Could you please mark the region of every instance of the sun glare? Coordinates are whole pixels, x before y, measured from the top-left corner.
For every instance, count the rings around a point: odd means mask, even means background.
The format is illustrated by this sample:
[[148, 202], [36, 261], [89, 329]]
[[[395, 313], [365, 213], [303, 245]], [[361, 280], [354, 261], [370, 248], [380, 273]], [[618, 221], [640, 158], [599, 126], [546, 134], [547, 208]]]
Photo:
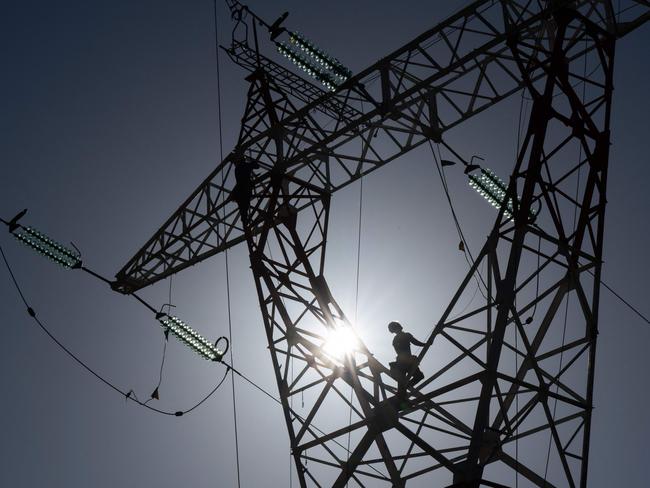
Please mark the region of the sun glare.
[[358, 348], [359, 344], [358, 340], [352, 329], [347, 325], [339, 325], [336, 329], [329, 331], [322, 349], [329, 355], [337, 359], [341, 359], [347, 355], [351, 354]]

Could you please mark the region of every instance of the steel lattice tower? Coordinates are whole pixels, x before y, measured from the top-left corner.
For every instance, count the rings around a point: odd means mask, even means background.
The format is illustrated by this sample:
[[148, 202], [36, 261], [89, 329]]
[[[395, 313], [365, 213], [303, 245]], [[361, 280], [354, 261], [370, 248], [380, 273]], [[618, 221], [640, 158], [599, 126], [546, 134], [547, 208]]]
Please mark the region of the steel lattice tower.
[[[479, 0], [328, 93], [275, 63], [258, 50], [257, 25], [266, 25], [238, 2], [230, 5], [238, 25], [228, 52], [233, 60], [250, 71], [248, 97], [236, 147], [117, 275], [116, 288], [129, 294], [239, 243], [247, 244], [272, 362], [301, 486], [404, 486], [416, 477], [429, 486], [510, 486], [516, 470], [523, 486], [586, 486], [594, 376], [610, 132], [615, 41], [650, 18], [650, 5], [643, 0], [629, 1], [628, 19], [617, 17], [610, 1], [569, 1]], [[446, 131], [522, 90], [533, 106], [505, 195], [513, 208], [501, 209], [486, 241], [418, 357], [423, 370], [432, 374], [399, 398], [395, 380], [359, 339], [355, 353], [337, 357], [324, 347], [328, 334], [351, 325], [330, 291], [324, 272], [330, 199], [336, 191], [429, 141], [443, 144]], [[466, 311], [461, 307], [473, 281], [480, 280], [485, 299]], [[305, 395], [308, 415], [301, 416], [291, 408], [291, 397]], [[334, 409], [352, 410], [352, 423], [327, 415]], [[561, 469], [548, 472], [548, 458]], [[349, 434], [352, 442], [349, 452], [344, 445]]]

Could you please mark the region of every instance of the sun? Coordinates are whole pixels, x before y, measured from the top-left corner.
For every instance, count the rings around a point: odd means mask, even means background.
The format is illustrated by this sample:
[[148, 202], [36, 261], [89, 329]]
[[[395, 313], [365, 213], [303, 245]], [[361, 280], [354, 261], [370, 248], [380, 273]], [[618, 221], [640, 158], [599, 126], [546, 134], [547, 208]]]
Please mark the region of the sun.
[[339, 323], [337, 327], [328, 331], [322, 348], [324, 352], [335, 359], [342, 360], [344, 357], [354, 353], [360, 345], [357, 336], [350, 325]]

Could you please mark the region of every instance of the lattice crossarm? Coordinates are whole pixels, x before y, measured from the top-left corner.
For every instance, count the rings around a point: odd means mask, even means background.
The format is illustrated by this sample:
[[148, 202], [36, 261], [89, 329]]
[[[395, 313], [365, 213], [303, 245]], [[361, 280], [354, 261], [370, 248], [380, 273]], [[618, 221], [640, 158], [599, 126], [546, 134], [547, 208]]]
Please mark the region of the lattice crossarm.
[[[270, 126], [260, 116], [246, 124], [240, 149], [256, 162], [273, 164], [273, 155], [267, 152], [279, 130], [284, 138], [287, 169], [298, 178], [329, 191], [335, 191], [404, 154], [430, 139], [439, 139], [444, 132], [520, 90], [526, 78], [532, 83], [543, 77], [545, 62], [540, 50], [533, 47], [549, 35], [549, 11], [540, 10], [537, 2], [506, 0], [499, 2], [485, 0], [476, 2], [415, 39], [347, 82], [335, 93], [318, 98], [299, 110], [288, 102], [276, 103], [276, 113], [284, 128], [271, 133]], [[146, 286], [188, 266], [195, 264], [241, 240], [241, 228], [235, 212], [214, 215], [214, 205], [201, 206], [201, 197], [220, 181], [220, 169], [211, 176], [214, 181], [204, 183], [118, 274], [118, 286], [126, 291]], [[571, 5], [584, 15], [594, 19], [594, 24], [612, 30], [606, 2], [595, 1], [553, 2], [553, 8]], [[647, 20], [649, 7], [644, 3], [628, 1], [636, 8], [629, 9], [623, 4], [625, 15], [616, 18], [619, 26], [638, 26]], [[506, 43], [516, 31], [520, 45], [530, 44], [523, 80]], [[372, 143], [375, 135], [392, 143], [380, 149]], [[196, 225], [186, 232], [181, 223], [192, 216]], [[233, 179], [227, 181], [224, 192], [232, 192], [235, 183]], [[371, 83], [378, 76], [383, 83]], [[313, 111], [322, 107], [326, 113]], [[229, 236], [224, 243], [221, 235]], [[363, 144], [353, 144], [358, 138]], [[223, 231], [215, 230], [222, 225]]]

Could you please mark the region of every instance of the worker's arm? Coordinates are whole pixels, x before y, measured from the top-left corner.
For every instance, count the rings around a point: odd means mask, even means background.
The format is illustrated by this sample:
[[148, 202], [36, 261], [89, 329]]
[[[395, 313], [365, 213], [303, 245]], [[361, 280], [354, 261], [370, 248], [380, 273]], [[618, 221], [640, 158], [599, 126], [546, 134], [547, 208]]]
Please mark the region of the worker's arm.
[[414, 345], [421, 347], [424, 347], [426, 344], [416, 339], [411, 335], [410, 340], [410, 342]]

